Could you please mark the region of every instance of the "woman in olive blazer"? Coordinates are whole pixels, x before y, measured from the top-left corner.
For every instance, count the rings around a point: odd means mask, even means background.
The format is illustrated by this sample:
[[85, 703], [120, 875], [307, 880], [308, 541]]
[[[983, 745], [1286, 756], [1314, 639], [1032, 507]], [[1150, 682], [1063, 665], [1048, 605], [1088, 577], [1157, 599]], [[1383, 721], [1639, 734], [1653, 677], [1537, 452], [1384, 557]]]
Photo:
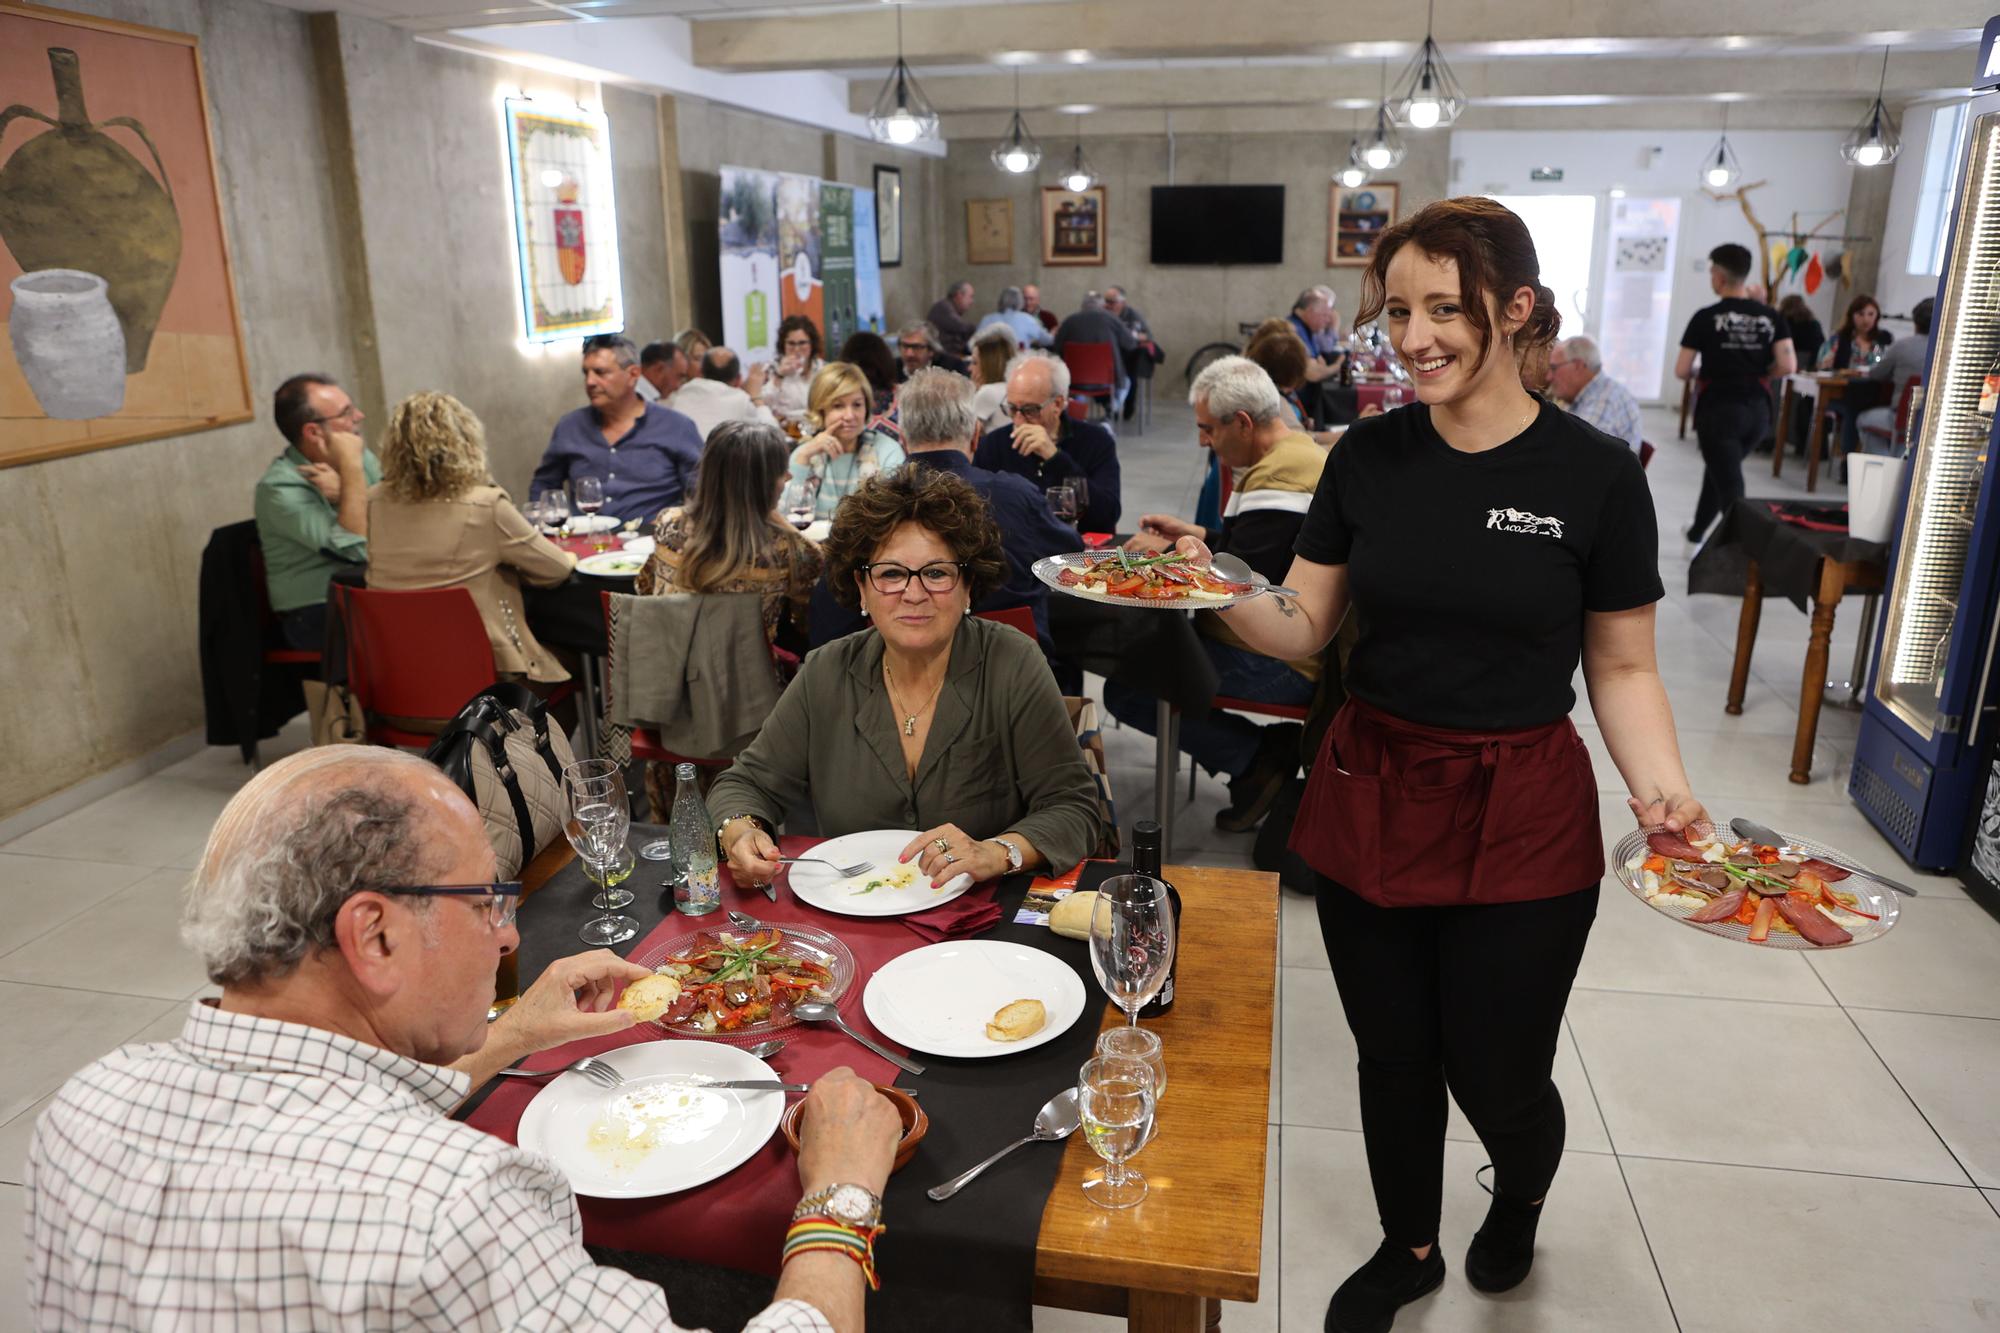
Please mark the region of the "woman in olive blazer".
[[812, 652], [753, 742], [715, 782], [707, 797], [720, 845], [739, 883], [765, 884], [777, 875], [775, 832], [785, 812], [809, 797], [825, 836], [879, 828], [921, 829], [903, 852], [939, 885], [964, 871], [980, 881], [1023, 868], [1069, 868], [1096, 847], [1102, 824], [1096, 793], [1057, 685], [1035, 641], [1011, 627], [969, 617], [968, 608], [1003, 578], [1006, 568], [997, 528], [977, 491], [952, 474], [913, 467], [872, 479], [843, 502], [826, 544], [828, 580], [836, 596], [872, 620], [872, 626]]

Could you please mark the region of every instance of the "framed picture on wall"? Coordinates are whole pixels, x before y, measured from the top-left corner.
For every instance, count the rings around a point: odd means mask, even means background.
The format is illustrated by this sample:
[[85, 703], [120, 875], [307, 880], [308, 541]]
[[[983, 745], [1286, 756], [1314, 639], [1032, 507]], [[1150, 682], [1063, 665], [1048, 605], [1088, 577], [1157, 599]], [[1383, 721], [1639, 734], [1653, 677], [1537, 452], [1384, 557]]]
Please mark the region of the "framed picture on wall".
[[513, 232], [521, 290], [522, 330], [528, 342], [544, 343], [620, 331], [624, 325], [608, 122], [602, 114], [581, 109], [557, 110], [530, 99], [508, 98], [502, 104], [510, 167]]
[[1007, 264], [1013, 261], [1012, 249], [1013, 231], [1012, 201], [1007, 199], [978, 199], [967, 201], [967, 258], [971, 264]]
[[1052, 266], [1103, 266], [1106, 262], [1106, 190], [1102, 185], [1079, 192], [1057, 187], [1044, 187], [1042, 194], [1042, 264]]
[[1371, 182], [1358, 187], [1331, 186], [1330, 221], [1327, 263], [1331, 266], [1365, 266], [1373, 254], [1376, 237], [1397, 219], [1398, 187], [1395, 183]]
[[903, 258], [902, 201], [901, 174], [899, 168], [877, 165], [873, 170], [880, 267], [899, 267]]
[[193, 35], [0, 2], [0, 101], [15, 104], [0, 114], [0, 352], [0, 467], [218, 427], [250, 419], [253, 411], [242, 334], [222, 216], [199, 43]]

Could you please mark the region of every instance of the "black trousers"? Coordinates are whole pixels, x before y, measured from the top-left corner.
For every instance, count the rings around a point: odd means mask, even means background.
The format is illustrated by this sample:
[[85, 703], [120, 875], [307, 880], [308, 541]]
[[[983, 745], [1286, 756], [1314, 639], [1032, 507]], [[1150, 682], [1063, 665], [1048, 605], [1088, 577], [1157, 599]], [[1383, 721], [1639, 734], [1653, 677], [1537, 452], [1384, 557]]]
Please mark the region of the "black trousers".
[[1322, 877], [1317, 901], [1321, 928], [1346, 1017], [1358, 1048], [1359, 1090], [1367, 1159], [1384, 1236], [1414, 1249], [1437, 1241], [1442, 1197], [1447, 1087], [1491, 1157], [1495, 1190], [1528, 1203], [1545, 1197], [1559, 1164], [1566, 1129], [1562, 1101], [1550, 1077], [1563, 1011], [1597, 908], [1598, 888], [1531, 902], [1445, 907], [1381, 908]]
[[1770, 423], [1768, 402], [1761, 396], [1739, 400], [1712, 401], [1706, 394], [1697, 407], [1695, 427], [1705, 468], [1692, 527], [1697, 536], [1705, 534], [1710, 524], [1746, 493], [1741, 464], [1765, 437]]

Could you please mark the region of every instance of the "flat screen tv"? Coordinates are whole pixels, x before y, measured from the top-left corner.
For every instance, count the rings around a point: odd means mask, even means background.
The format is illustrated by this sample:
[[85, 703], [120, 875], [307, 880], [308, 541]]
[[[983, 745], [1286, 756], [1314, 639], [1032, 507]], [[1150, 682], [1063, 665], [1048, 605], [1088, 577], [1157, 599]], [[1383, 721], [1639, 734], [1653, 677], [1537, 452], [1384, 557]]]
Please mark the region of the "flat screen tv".
[[1192, 185], [1151, 187], [1151, 263], [1159, 265], [1242, 265], [1283, 263], [1284, 185]]

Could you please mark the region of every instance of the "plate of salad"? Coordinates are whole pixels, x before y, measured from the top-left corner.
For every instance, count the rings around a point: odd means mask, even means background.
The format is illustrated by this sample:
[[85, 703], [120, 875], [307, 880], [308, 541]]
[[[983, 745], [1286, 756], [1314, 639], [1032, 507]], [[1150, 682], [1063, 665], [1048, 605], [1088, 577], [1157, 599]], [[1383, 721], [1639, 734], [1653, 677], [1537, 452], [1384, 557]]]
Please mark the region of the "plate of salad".
[[1841, 948], [1879, 938], [1895, 926], [1901, 910], [1896, 892], [1866, 875], [1845, 868], [1859, 863], [1835, 849], [1798, 837], [1782, 845], [1757, 844], [1734, 835], [1725, 820], [1672, 833], [1662, 827], [1635, 831], [1619, 842], [1612, 857], [1619, 878], [1634, 895], [1661, 913], [1710, 934], [1766, 948], [1798, 950]]
[[752, 1042], [797, 1024], [791, 1006], [806, 999], [838, 1003], [852, 986], [857, 970], [852, 952], [836, 935], [806, 925], [766, 925], [758, 932], [724, 926], [678, 935], [633, 956], [631, 962], [677, 980], [681, 993], [653, 1024], [671, 1036]]
[[1117, 549], [1101, 552], [1086, 552], [1045, 557], [1033, 565], [1034, 576], [1054, 590], [1099, 603], [1147, 608], [1181, 610], [1230, 606], [1262, 594], [1270, 584], [1253, 570], [1245, 579], [1233, 579], [1177, 550], [1148, 556]]

